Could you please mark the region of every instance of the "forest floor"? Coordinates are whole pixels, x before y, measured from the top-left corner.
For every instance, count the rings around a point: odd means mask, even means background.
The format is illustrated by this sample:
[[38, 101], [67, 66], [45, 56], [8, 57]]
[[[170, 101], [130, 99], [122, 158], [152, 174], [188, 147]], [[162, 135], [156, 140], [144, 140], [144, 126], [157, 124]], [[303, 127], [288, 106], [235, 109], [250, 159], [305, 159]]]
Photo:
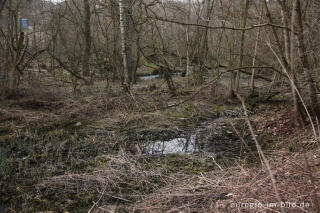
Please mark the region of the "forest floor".
[[[275, 177], [277, 187], [283, 203], [278, 204], [268, 171], [260, 164], [260, 158], [247, 126], [245, 117], [239, 101], [226, 99], [226, 86], [220, 83], [203, 88], [199, 93], [199, 87], [185, 87], [181, 80], [176, 82], [177, 92], [173, 97], [159, 79], [151, 82], [141, 82], [134, 86], [131, 94], [123, 93], [120, 88], [112, 84], [107, 89], [104, 82], [99, 82], [92, 86], [83, 87], [80, 94], [75, 96], [63, 91], [59, 93], [50, 93], [39, 96], [28, 95], [23, 98], [0, 101], [0, 212], [260, 212], [280, 212], [281, 208], [287, 212], [317, 212], [317, 203], [320, 203], [319, 185], [320, 177], [320, 159], [319, 138], [313, 136], [310, 125], [302, 127], [294, 127], [291, 117], [290, 103], [287, 96], [281, 92], [267, 101], [262, 98], [259, 103], [248, 102], [250, 117], [256, 135], [271, 165], [271, 170]], [[266, 89], [260, 87], [260, 97], [264, 97]], [[247, 93], [244, 89], [242, 95]]]

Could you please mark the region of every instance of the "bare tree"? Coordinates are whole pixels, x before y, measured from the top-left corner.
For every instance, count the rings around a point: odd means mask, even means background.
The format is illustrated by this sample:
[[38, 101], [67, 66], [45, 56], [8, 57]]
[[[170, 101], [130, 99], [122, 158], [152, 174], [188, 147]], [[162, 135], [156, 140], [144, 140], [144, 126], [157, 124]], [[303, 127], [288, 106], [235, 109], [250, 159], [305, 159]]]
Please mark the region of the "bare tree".
[[90, 25], [91, 16], [90, 5], [89, 0], [83, 0], [84, 8], [84, 30], [85, 44], [85, 48], [83, 60], [83, 75], [85, 76], [89, 76], [90, 74], [90, 67], [89, 67], [91, 52], [91, 23]]
[[[296, 125], [300, 125], [302, 116], [301, 113], [301, 108], [298, 101], [298, 95], [296, 89], [297, 88], [299, 88], [297, 83], [296, 76], [294, 72], [294, 70], [290, 69], [294, 67], [290, 67], [289, 59], [287, 57], [290, 55], [284, 51], [283, 50], [283, 45], [277, 32], [277, 29], [273, 26], [271, 26], [271, 30], [275, 41], [278, 52], [279, 53], [273, 53], [278, 54], [277, 58], [279, 59], [279, 62], [283, 68], [286, 75], [289, 75], [288, 78], [291, 79], [289, 82], [291, 86], [292, 98], [293, 105], [294, 119]], [[266, 15], [270, 23], [273, 23], [273, 19], [269, 9], [268, 4], [266, 0], [262, 0], [262, 3], [264, 7]], [[271, 42], [269, 45], [270, 45], [271, 48]]]
[[[248, 12], [250, 5], [250, 1], [248, 0], [242, 0], [242, 10], [241, 27], [244, 28], [245, 28], [247, 24], [247, 20]], [[239, 63], [239, 67], [242, 67], [243, 65], [244, 52], [245, 38], [245, 30], [242, 30], [241, 33], [240, 48]], [[239, 89], [240, 76], [240, 72], [238, 70], [237, 73], [235, 83], [235, 90], [238, 91]]]
[[304, 35], [302, 18], [301, 5], [300, 0], [294, 0], [294, 9], [296, 17], [296, 26], [298, 45], [298, 49], [301, 62], [305, 78], [307, 82], [309, 97], [310, 104], [312, 109], [312, 111], [318, 123], [320, 120], [320, 108], [319, 102], [317, 98], [316, 89], [314, 81], [312, 77], [311, 70], [304, 42]]
[[123, 5], [123, 0], [119, 0], [119, 6], [120, 22], [121, 40], [122, 53], [123, 63], [124, 82], [123, 86], [125, 91], [130, 89], [129, 72], [128, 64], [127, 60], [126, 45], [126, 36], [127, 36], [125, 28], [125, 22], [124, 17], [125, 19]]
[[[190, 49], [190, 27], [188, 24], [186, 27], [186, 72], [187, 82], [187, 86], [189, 86], [190, 82]], [[186, 23], [190, 23], [191, 15], [191, 0], [188, 0], [188, 7], [186, 17]]]
[[[259, 28], [257, 33], [256, 36], [254, 51], [253, 59], [252, 64], [253, 67], [257, 66], [256, 65], [256, 62], [258, 50], [258, 45], [259, 45], [261, 29]], [[255, 74], [256, 69], [254, 68], [252, 70], [251, 80], [250, 81], [250, 85], [251, 93], [254, 94], [255, 84], [254, 86]], [[259, 16], [259, 20], [258, 24], [261, 24], [261, 20], [263, 15], [263, 8], [262, 8]]]
[[10, 57], [10, 64], [8, 78], [8, 95], [11, 96], [16, 94], [19, 86], [20, 75], [21, 75], [23, 70], [20, 69], [20, 66], [23, 62], [28, 44], [28, 38], [26, 34], [22, 30], [19, 24], [20, 20], [19, 13], [21, 5], [21, 1], [12, 2], [14, 1], [9, 1], [8, 8], [8, 21], [6, 38], [6, 42]]

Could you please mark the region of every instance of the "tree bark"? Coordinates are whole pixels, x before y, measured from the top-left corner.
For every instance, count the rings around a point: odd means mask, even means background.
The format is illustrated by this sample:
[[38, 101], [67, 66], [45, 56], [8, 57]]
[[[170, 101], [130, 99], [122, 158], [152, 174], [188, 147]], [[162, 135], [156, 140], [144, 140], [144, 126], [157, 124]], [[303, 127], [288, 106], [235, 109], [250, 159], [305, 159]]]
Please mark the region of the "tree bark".
[[133, 71], [134, 67], [133, 52], [133, 41], [135, 37], [134, 25], [133, 20], [132, 14], [133, 0], [125, 0], [124, 5], [125, 5], [124, 10], [125, 19], [124, 19], [126, 24], [125, 25], [125, 31], [126, 37], [125, 35], [126, 49], [125, 47], [127, 58], [127, 62], [129, 81], [129, 83], [130, 87], [133, 81]]
[[84, 14], [85, 12], [84, 19], [84, 29], [85, 45], [85, 49], [83, 61], [83, 75], [86, 76], [90, 76], [90, 70], [89, 63], [90, 65], [91, 47], [91, 29], [90, 24], [91, 16], [89, 0], [83, 0], [84, 6]]
[[[190, 27], [188, 24], [186, 27], [186, 59], [186, 71], [187, 83], [187, 87], [189, 87], [190, 83], [190, 76], [191, 78], [190, 71]], [[191, 0], [188, 0], [188, 8], [186, 20], [186, 23], [190, 23], [191, 5]]]
[[[290, 21], [290, 17], [289, 10], [287, 4], [287, 0], [283, 0], [283, 1], [278, 0], [279, 5], [280, 3], [281, 9], [281, 13], [283, 25], [286, 28], [290, 27], [289, 26]], [[290, 33], [288, 29], [283, 29], [284, 45], [285, 51], [285, 55], [288, 62], [289, 65], [290, 63], [290, 54], [291, 56], [290, 47]]]
[[310, 66], [307, 55], [306, 50], [304, 43], [303, 25], [302, 20], [301, 5], [300, 0], [295, 0], [294, 3], [294, 9], [296, 16], [296, 27], [298, 43], [298, 49], [299, 55], [302, 65], [305, 78], [306, 81], [308, 86], [309, 99], [313, 114], [319, 123], [320, 117], [319, 102], [317, 98], [316, 89], [314, 81], [311, 74]]
[[[243, 4], [242, 14], [241, 27], [244, 28], [246, 27], [248, 12], [250, 5], [250, 1], [248, 0], [243, 0], [242, 4]], [[245, 34], [245, 30], [242, 30], [241, 33], [240, 47], [240, 51], [239, 66], [237, 67], [242, 67], [243, 65], [244, 52]], [[235, 85], [235, 90], [238, 91], [239, 89], [240, 76], [240, 72], [238, 71], [237, 70]]]
[[[231, 73], [230, 90], [229, 98], [236, 98], [235, 91], [237, 92], [239, 90], [240, 82], [240, 73], [239, 71], [235, 71]], [[250, 5], [250, 1], [248, 0], [242, 0], [242, 7], [241, 24], [241, 28], [245, 28], [246, 26], [248, 10]], [[239, 56], [240, 54], [239, 60], [238, 67], [242, 67], [243, 61], [244, 44], [245, 36], [245, 30], [242, 30], [241, 32], [240, 43], [240, 49]]]
[[[254, 68], [256, 64], [256, 60], [257, 56], [258, 46], [260, 38], [260, 28], [259, 28], [257, 33], [256, 35], [256, 39], [254, 53], [252, 65]], [[252, 72], [250, 83], [251, 94], [255, 93], [254, 92], [255, 87], [254, 83], [255, 75], [255, 68], [254, 69], [253, 67]], [[262, 23], [261, 22], [262, 17], [263, 13], [263, 9], [262, 8], [260, 14], [259, 18], [259, 22], [258, 24]]]
[[121, 41], [121, 50], [123, 61], [123, 74], [124, 80], [123, 85], [123, 89], [126, 91], [130, 90], [130, 74], [131, 72], [129, 67], [128, 66], [128, 57], [127, 52], [128, 54], [127, 47], [127, 36], [126, 23], [127, 25], [125, 18], [126, 20], [124, 9], [124, 4], [123, 0], [119, 0], [119, 7], [120, 23]]
[[11, 65], [8, 76], [9, 77], [8, 86], [8, 94], [9, 98], [10, 96], [14, 96], [16, 94], [18, 87], [18, 75], [15, 64], [13, 63], [11, 63]]
[[[291, 36], [291, 38], [284, 38], [289, 40], [285, 40], [285, 45], [290, 46], [289, 48], [285, 48], [286, 50], [288, 49], [289, 51], [289, 55], [287, 52], [289, 58], [287, 58], [288, 61], [290, 65], [290, 71], [291, 69], [290, 78], [293, 80], [289, 83], [291, 83], [292, 99], [293, 103], [293, 108], [295, 124], [297, 126], [299, 126], [300, 122], [299, 121], [301, 117], [300, 118], [299, 108], [299, 104], [298, 97], [297, 93], [295, 89], [295, 84], [296, 80], [295, 69], [294, 57], [295, 52], [294, 35], [294, 30], [295, 22], [294, 24], [295, 14], [293, 10], [291, 20], [291, 28], [292, 30], [290, 34]], [[284, 34], [286, 35], [286, 31]], [[283, 23], [286, 24], [286, 22]]]
[[8, 97], [13, 96], [18, 92], [20, 74], [19, 71], [19, 66], [22, 62], [25, 56], [26, 50], [28, 43], [28, 37], [25, 33], [21, 31], [21, 27], [19, 27], [19, 19], [20, 1], [15, 6], [12, 1], [8, 1], [8, 5], [9, 11], [8, 31], [7, 42], [6, 42], [10, 57], [10, 63], [8, 77]]
[[1, 13], [5, 5], [7, 0], [2, 0], [0, 4], [0, 17], [2, 14]]

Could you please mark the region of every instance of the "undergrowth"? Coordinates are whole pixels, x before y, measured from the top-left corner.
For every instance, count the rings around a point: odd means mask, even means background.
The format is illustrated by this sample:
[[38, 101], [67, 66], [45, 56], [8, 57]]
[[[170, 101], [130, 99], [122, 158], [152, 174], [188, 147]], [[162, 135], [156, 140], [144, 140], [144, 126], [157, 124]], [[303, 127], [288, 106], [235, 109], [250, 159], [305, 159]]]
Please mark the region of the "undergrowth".
[[[153, 91], [136, 88], [133, 95], [124, 94], [110, 89], [108, 93], [97, 94], [93, 90], [83, 97], [76, 97], [56, 102], [31, 99], [1, 103], [0, 118], [0, 212], [37, 212], [41, 211], [68, 212], [145, 212], [262, 212], [281, 211], [277, 207], [269, 209], [262, 206], [251, 208], [236, 206], [241, 203], [267, 204], [276, 202], [268, 173], [260, 163], [259, 158], [238, 104], [220, 104], [222, 97], [212, 98], [210, 89], [204, 90], [192, 101], [172, 108], [167, 106], [188, 98], [195, 88], [178, 91], [176, 96], [171, 96], [160, 89]], [[290, 112], [285, 104], [277, 102], [277, 105], [262, 105], [250, 116], [257, 135], [272, 166], [283, 200], [298, 203], [307, 202], [311, 206], [303, 209], [287, 208], [288, 212], [316, 212], [313, 195], [319, 190], [310, 183], [310, 171], [318, 185], [320, 178], [318, 161], [320, 152], [317, 138], [310, 137], [308, 128], [298, 130], [290, 124]], [[203, 136], [207, 143], [199, 144], [199, 150], [193, 154], [149, 155], [142, 149], [147, 142], [161, 140], [166, 141], [183, 136], [189, 135], [194, 131]], [[302, 152], [298, 145], [302, 138], [312, 170], [306, 169]]]

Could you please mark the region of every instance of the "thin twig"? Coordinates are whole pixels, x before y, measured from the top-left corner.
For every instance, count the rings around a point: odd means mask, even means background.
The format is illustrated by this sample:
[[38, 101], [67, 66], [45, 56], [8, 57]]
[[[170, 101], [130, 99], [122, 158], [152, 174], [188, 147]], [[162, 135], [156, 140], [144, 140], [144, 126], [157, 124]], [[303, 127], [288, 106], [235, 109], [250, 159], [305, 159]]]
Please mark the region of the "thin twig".
[[[240, 101], [241, 101], [243, 109], [244, 109], [245, 118], [249, 127], [249, 129], [253, 139], [254, 140], [258, 151], [261, 156], [262, 160], [263, 160], [262, 163], [264, 163], [269, 173], [272, 183], [279, 205], [280, 204], [282, 200], [276, 182], [275, 178], [271, 169], [271, 167], [268, 160], [264, 154], [264, 153], [262, 150], [261, 146], [258, 141], [255, 134], [248, 115], [245, 103], [242, 97], [237, 93], [236, 94], [237, 96]], [[281, 209], [281, 212], [283, 213], [285, 212], [284, 209]]]
[[97, 206], [100, 201], [102, 198], [105, 192], [107, 187], [104, 187], [104, 189], [101, 195], [98, 200], [99, 201], [94, 202], [94, 205], [89, 209], [88, 213], [89, 213], [93, 210], [95, 206]]

